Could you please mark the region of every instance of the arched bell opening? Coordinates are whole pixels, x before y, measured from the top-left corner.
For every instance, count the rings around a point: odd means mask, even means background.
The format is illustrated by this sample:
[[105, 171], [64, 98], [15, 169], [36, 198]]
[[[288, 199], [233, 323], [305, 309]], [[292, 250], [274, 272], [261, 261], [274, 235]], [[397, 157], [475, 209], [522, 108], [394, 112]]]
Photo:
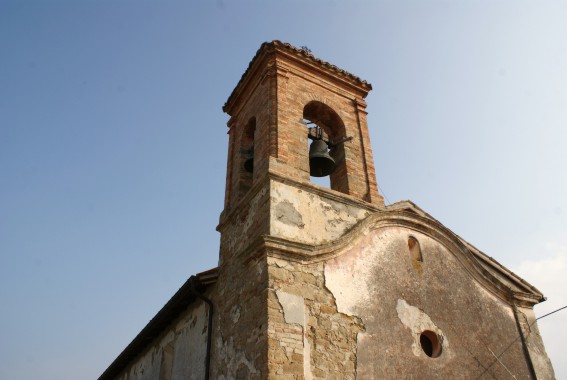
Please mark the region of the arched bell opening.
[[252, 117], [248, 122], [242, 132], [240, 139], [240, 148], [239, 152], [240, 162], [238, 171], [239, 175], [239, 196], [242, 196], [248, 192], [252, 186], [253, 182], [254, 162], [254, 138], [256, 130], [256, 118]]
[[344, 149], [344, 143], [340, 142], [346, 137], [346, 131], [343, 121], [335, 111], [324, 103], [317, 101], [311, 101], [303, 108], [303, 118], [306, 122], [309, 129], [309, 159], [311, 180], [316, 183], [344, 193], [348, 193], [348, 182], [346, 178], [346, 169]]

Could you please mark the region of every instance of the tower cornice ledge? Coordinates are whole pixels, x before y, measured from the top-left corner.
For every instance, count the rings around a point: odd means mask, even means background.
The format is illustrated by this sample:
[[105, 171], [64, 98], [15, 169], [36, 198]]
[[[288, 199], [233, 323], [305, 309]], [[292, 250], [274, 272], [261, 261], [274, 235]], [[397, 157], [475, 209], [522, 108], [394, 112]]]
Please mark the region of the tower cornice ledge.
[[288, 43], [277, 40], [269, 42], [264, 42], [260, 47], [250, 62], [246, 70], [241, 77], [238, 83], [228, 98], [222, 109], [231, 116], [235, 101], [250, 83], [251, 79], [255, 77], [252, 73], [265, 68], [265, 61], [277, 56], [284, 57], [286, 60], [315, 71], [355, 91], [360, 93], [363, 99], [372, 88], [371, 84], [347, 71], [316, 57], [305, 49], [297, 48]]
[[340, 192], [316, 185], [310, 182], [296, 180], [291, 177], [286, 177], [277, 173], [269, 172], [267, 176], [257, 181], [244, 197], [233, 207], [223, 212], [220, 217], [219, 223], [216, 228], [217, 231], [222, 232], [224, 226], [228, 223], [234, 222], [235, 217], [240, 213], [245, 205], [249, 204], [259, 191], [266, 188], [271, 180], [293, 186], [299, 189], [304, 190], [330, 200], [333, 200], [347, 205], [351, 205], [366, 209], [371, 212], [380, 210], [385, 208], [371, 203], [366, 202], [349, 195]]

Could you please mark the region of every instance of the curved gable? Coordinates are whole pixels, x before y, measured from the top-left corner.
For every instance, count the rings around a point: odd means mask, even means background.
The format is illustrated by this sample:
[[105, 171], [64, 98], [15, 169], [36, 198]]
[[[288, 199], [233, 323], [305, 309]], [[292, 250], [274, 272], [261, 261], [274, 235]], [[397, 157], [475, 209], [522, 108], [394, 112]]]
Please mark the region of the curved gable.
[[373, 234], [377, 231], [396, 228], [404, 231], [406, 241], [413, 234], [420, 234], [436, 242], [450, 253], [463, 270], [478, 284], [494, 295], [509, 303], [515, 302], [527, 306], [532, 306], [546, 299], [541, 292], [493, 259], [487, 256], [410, 202], [404, 201], [376, 211], [358, 223], [342, 236], [332, 242], [316, 246], [303, 243], [291, 244], [288, 240], [271, 237], [264, 237], [266, 245], [272, 248], [271, 255], [306, 263], [324, 261], [342, 256], [351, 251], [353, 247], [368, 244], [368, 236]]

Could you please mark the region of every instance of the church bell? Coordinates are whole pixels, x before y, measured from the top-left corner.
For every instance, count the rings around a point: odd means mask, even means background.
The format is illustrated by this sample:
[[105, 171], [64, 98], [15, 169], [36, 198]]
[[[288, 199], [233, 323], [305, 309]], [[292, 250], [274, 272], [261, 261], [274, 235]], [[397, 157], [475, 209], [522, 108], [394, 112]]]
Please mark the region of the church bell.
[[244, 163], [244, 168], [247, 172], [252, 173], [253, 171], [253, 166], [254, 150], [254, 146], [251, 146], [246, 152], [246, 159]]
[[321, 139], [317, 139], [312, 142], [310, 146], [309, 153], [310, 175], [314, 177], [323, 177], [329, 175], [333, 172], [336, 167], [335, 160], [329, 155], [327, 143]]

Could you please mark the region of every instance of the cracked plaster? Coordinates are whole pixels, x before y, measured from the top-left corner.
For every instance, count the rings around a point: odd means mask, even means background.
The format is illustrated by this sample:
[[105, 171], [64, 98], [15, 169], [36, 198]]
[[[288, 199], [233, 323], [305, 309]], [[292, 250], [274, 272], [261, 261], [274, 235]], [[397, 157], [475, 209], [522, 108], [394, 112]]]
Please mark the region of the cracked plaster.
[[279, 182], [272, 181], [270, 194], [271, 198], [271, 208], [272, 222], [270, 226], [270, 235], [280, 237], [303, 243], [317, 245], [336, 240], [357, 223], [370, 214], [368, 210], [330, 200]]

